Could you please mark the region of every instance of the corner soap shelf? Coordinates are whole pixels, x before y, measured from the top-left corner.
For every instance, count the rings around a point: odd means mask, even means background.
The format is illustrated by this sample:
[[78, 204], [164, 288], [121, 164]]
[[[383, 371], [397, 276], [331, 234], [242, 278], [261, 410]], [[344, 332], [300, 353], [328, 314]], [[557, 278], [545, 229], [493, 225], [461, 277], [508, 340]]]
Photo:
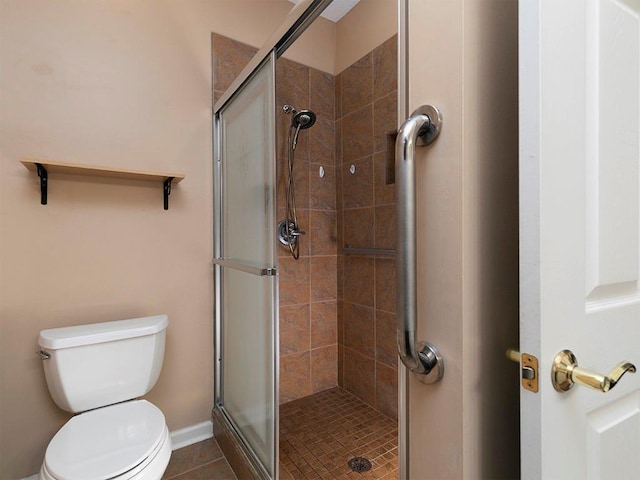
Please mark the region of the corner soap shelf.
[[185, 178], [185, 174], [140, 171], [136, 170], [96, 166], [53, 161], [41, 159], [26, 158], [19, 161], [29, 170], [36, 172], [40, 178], [41, 198], [41, 205], [47, 205], [48, 172], [79, 175], [143, 181], [162, 182], [163, 186], [164, 209], [168, 211], [168, 198], [170, 194], [172, 182], [177, 183]]

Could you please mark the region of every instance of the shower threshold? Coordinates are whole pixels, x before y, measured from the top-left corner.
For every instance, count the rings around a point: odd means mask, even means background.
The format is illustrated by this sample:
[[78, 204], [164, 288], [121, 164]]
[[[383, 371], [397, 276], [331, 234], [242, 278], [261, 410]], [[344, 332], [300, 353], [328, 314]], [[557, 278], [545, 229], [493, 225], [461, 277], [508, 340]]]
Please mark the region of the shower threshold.
[[[356, 478], [394, 480], [398, 479], [397, 443], [398, 439], [397, 422], [367, 405], [343, 389], [337, 387], [280, 405], [280, 480], [324, 479], [331, 480]], [[366, 463], [364, 459], [371, 463], [370, 469], [354, 470], [354, 464], [359, 468]], [[353, 463], [354, 458], [363, 459]]]

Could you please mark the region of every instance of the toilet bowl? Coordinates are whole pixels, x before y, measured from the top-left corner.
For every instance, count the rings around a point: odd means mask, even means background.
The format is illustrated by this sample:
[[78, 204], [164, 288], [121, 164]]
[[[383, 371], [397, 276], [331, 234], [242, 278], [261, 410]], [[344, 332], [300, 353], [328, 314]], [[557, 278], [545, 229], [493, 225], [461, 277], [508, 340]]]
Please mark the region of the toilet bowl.
[[152, 404], [144, 400], [138, 400], [101, 408], [75, 416], [60, 429], [48, 445], [40, 475], [41, 480], [101, 480], [112, 479], [125, 480], [160, 479], [166, 468], [171, 454], [171, 443], [164, 416], [160, 410]]
[[171, 454], [171, 442], [164, 415], [159, 408], [148, 401], [137, 398], [150, 390], [156, 382], [160, 372], [164, 352], [165, 332], [168, 322], [165, 315], [48, 330], [41, 332], [39, 340], [48, 387], [56, 404], [65, 410], [77, 413], [60, 429], [49, 443], [39, 475], [40, 480], [160, 480], [168, 464]]

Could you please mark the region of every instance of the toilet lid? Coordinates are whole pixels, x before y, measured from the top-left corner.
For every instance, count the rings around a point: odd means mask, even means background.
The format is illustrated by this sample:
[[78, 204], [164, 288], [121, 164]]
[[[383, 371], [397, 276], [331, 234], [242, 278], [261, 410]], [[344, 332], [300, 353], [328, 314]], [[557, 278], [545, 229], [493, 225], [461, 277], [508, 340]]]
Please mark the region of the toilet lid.
[[159, 409], [145, 400], [136, 400], [101, 408], [80, 414], [72, 418], [59, 430], [50, 443], [45, 453], [45, 464], [50, 473], [60, 480], [105, 480], [122, 474], [144, 461], [162, 440], [165, 426], [165, 417]]

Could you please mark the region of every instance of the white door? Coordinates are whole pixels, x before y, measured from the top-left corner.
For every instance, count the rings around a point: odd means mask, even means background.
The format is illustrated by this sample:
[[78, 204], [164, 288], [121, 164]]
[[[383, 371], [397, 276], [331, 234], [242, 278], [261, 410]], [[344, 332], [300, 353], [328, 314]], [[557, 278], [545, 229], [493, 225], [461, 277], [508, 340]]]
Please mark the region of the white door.
[[539, 392], [521, 391], [521, 439], [522, 477], [528, 479], [640, 479], [640, 375], [624, 375], [614, 389], [604, 393], [576, 384], [571, 390], [560, 394], [551, 383], [552, 362], [559, 351], [571, 349], [581, 367], [607, 375], [616, 364], [625, 360], [640, 366], [640, 287], [639, 280], [640, 168], [640, 0], [520, 0], [520, 227], [521, 351], [539, 358]]

